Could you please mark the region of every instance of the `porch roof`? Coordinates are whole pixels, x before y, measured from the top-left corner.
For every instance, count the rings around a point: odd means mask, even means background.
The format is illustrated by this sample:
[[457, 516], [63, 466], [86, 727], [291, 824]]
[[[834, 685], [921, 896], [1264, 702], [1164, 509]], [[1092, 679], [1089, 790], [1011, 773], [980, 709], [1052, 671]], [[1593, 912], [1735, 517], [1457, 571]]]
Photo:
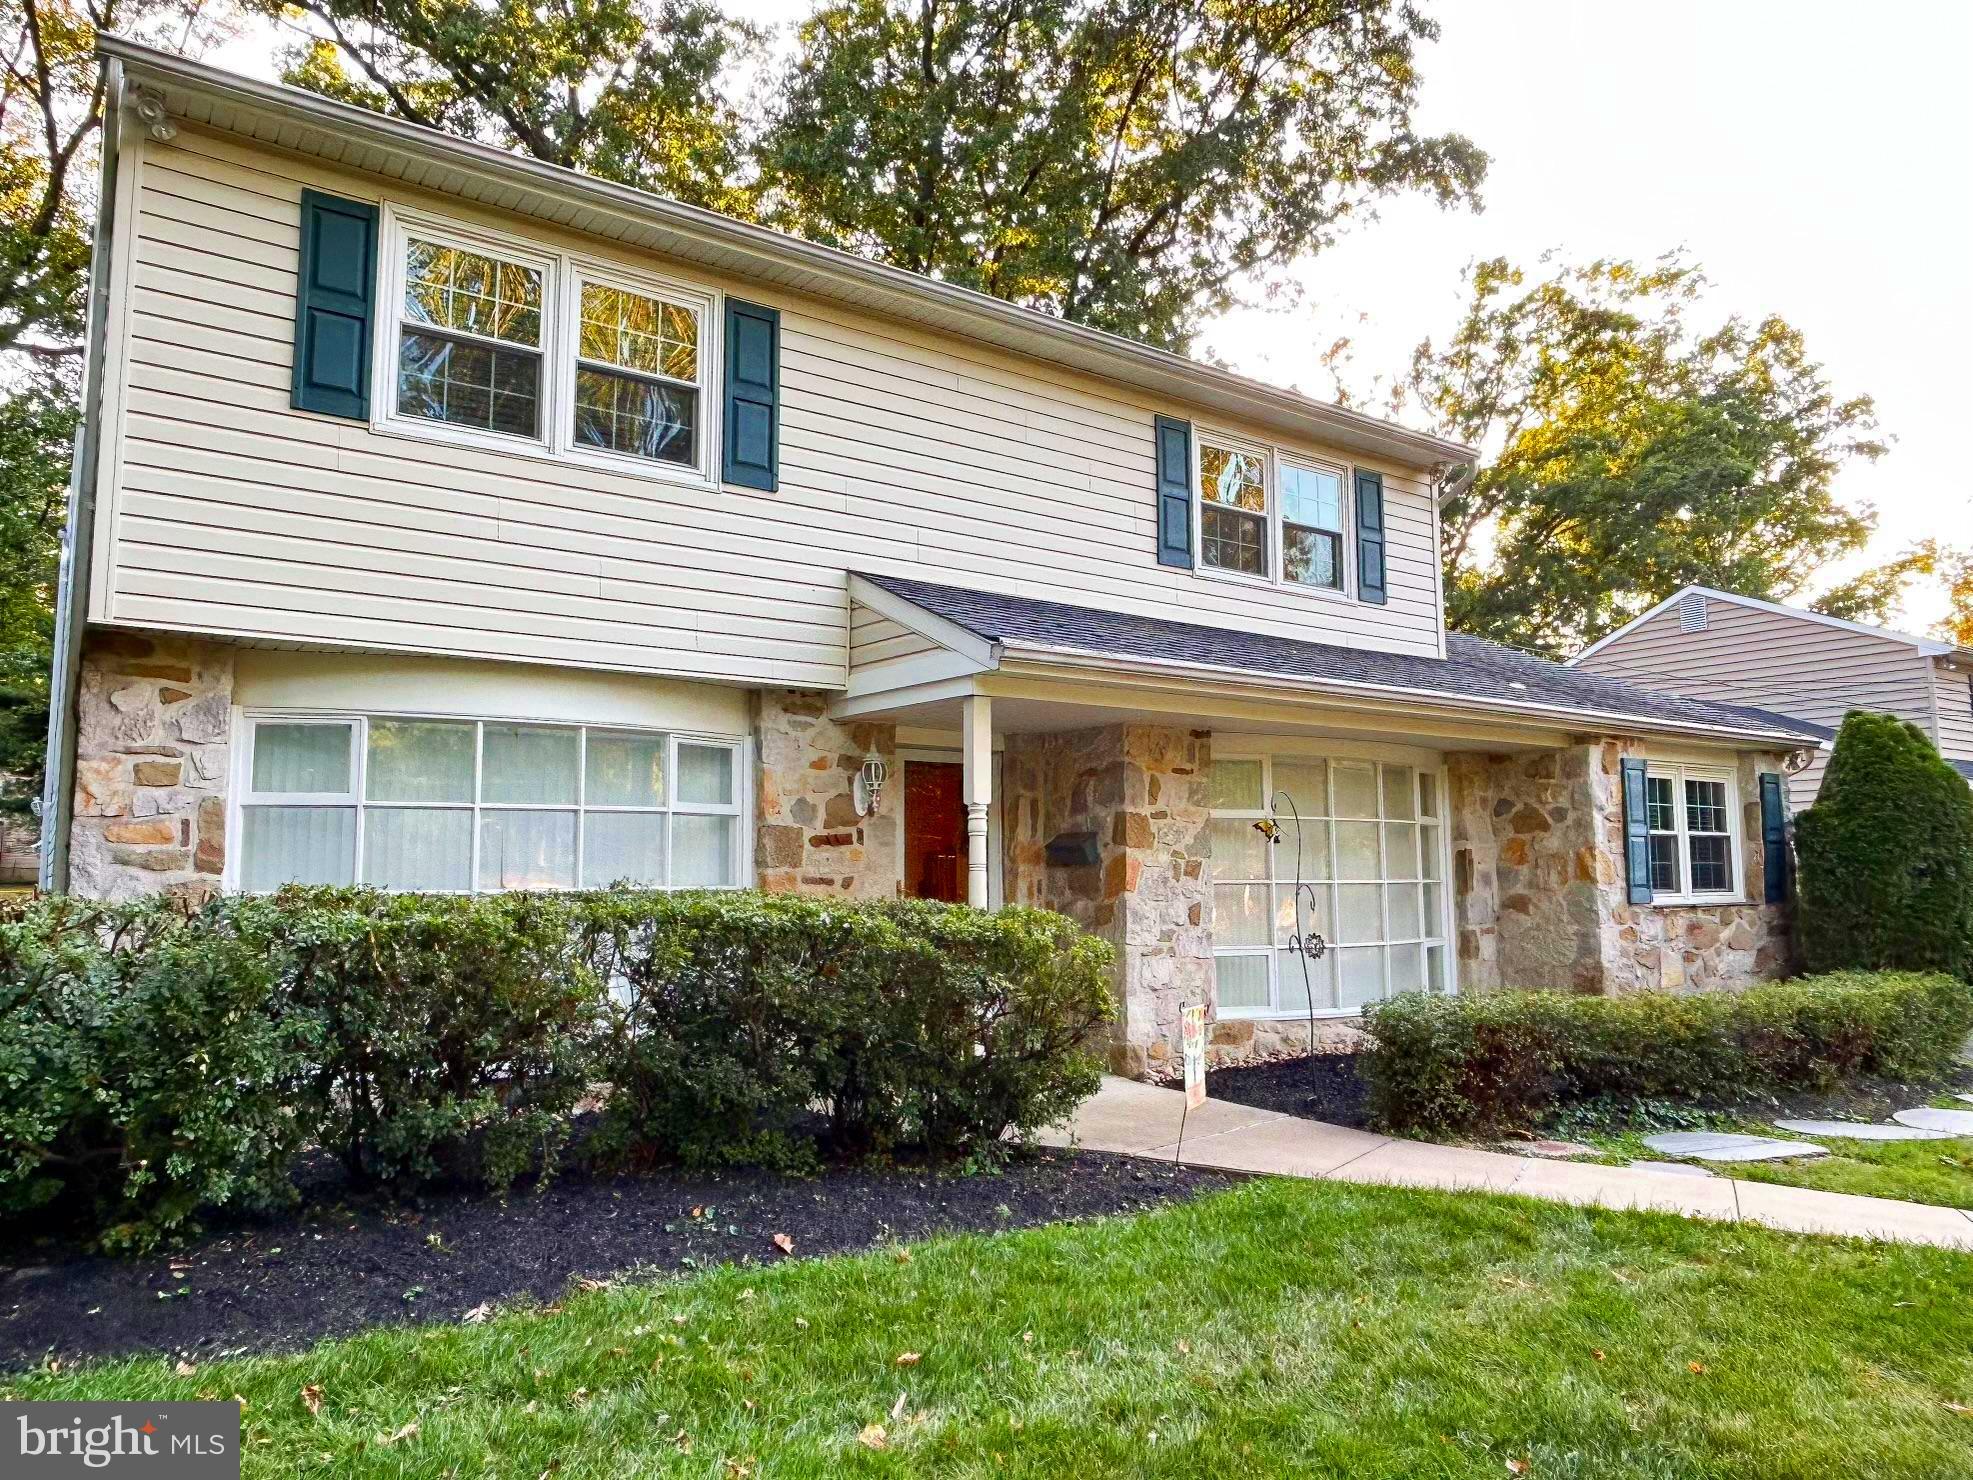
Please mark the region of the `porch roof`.
[[1305, 680], [1310, 693], [1347, 693], [1368, 697], [1455, 701], [1515, 717], [1575, 717], [1585, 729], [1633, 722], [1649, 729], [1772, 742], [1778, 748], [1816, 747], [1830, 738], [1827, 729], [1770, 711], [1666, 694], [1536, 657], [1475, 637], [1448, 633], [1446, 658], [1347, 647], [1234, 630], [876, 574], [857, 573], [855, 579], [935, 619], [922, 633], [934, 641], [956, 629], [983, 649], [981, 669], [999, 667], [1002, 657], [1123, 661], [1166, 676], [1176, 669], [1276, 680]]

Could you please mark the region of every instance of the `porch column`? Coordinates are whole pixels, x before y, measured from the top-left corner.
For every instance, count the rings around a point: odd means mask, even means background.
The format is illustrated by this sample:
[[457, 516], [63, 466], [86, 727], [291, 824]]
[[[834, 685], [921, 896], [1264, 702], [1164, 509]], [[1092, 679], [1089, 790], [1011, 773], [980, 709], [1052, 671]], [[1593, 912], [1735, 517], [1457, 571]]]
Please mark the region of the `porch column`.
[[967, 904], [984, 910], [989, 904], [988, 848], [988, 812], [991, 799], [992, 774], [991, 701], [986, 695], [967, 695], [962, 702], [962, 796], [966, 812], [967, 861], [968, 865]]

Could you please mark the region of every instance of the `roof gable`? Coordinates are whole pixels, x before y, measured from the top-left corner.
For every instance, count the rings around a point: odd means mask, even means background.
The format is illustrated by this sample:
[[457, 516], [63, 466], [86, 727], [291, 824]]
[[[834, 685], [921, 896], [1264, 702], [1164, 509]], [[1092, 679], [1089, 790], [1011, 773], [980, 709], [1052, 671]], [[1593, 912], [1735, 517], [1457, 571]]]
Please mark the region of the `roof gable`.
[[1957, 649], [1954, 643], [1904, 633], [1696, 584], [1686, 586], [1569, 659], [1570, 667], [1578, 664], [1664, 613], [1674, 609], [1687, 596], [1697, 594], [1709, 599], [1874, 638], [1908, 645], [1929, 656], [1951, 653]]

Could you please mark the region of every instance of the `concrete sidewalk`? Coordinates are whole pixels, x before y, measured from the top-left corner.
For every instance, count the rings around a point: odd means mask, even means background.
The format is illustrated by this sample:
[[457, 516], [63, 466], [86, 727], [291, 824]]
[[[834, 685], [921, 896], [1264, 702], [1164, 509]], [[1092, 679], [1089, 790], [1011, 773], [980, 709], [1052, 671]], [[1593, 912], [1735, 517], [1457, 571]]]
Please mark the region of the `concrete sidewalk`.
[[1106, 1076], [1102, 1087], [1066, 1125], [1043, 1133], [1044, 1142], [1238, 1172], [1367, 1183], [1515, 1194], [1611, 1209], [1666, 1211], [1691, 1217], [1755, 1223], [1787, 1231], [1861, 1237], [1973, 1250], [1973, 1214], [1947, 1208], [1714, 1177], [1700, 1177], [1647, 1169], [1545, 1161], [1517, 1155], [1411, 1141], [1210, 1099], [1185, 1122], [1182, 1156], [1178, 1144], [1183, 1092]]

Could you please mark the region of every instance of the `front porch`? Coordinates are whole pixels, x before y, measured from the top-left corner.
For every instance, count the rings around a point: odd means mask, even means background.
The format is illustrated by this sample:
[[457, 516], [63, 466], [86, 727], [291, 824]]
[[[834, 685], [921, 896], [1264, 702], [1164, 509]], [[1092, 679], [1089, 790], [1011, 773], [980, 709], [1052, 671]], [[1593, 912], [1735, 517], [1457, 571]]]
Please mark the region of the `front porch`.
[[[1350, 1037], [1364, 1007], [1400, 992], [1519, 985], [1586, 991], [1739, 984], [1778, 972], [1789, 959], [1786, 902], [1759, 899], [1765, 868], [1761, 775], [1782, 768], [1787, 740], [1730, 732], [1713, 711], [1594, 713], [1557, 702], [1594, 681], [1515, 654], [1488, 664], [1277, 642], [1214, 666], [1207, 629], [1143, 622], [1153, 652], [1115, 652], [1118, 634], [1089, 627], [1133, 620], [1049, 603], [854, 578], [850, 686], [839, 696], [764, 693], [759, 701], [759, 854], [762, 886], [878, 897], [919, 894], [1056, 909], [1118, 949], [1114, 1069], [1130, 1076], [1160, 1073], [1174, 1060], [1181, 1006], [1207, 1005], [1212, 1058], [1223, 1063]], [[1649, 756], [1656, 788], [1692, 771], [1724, 873], [1708, 897], [1636, 899], [1624, 782]], [[859, 805], [853, 777], [873, 762], [889, 780]], [[1682, 849], [1685, 836], [1670, 822], [1658, 843]], [[1647, 695], [1604, 683], [1616, 701]]]

